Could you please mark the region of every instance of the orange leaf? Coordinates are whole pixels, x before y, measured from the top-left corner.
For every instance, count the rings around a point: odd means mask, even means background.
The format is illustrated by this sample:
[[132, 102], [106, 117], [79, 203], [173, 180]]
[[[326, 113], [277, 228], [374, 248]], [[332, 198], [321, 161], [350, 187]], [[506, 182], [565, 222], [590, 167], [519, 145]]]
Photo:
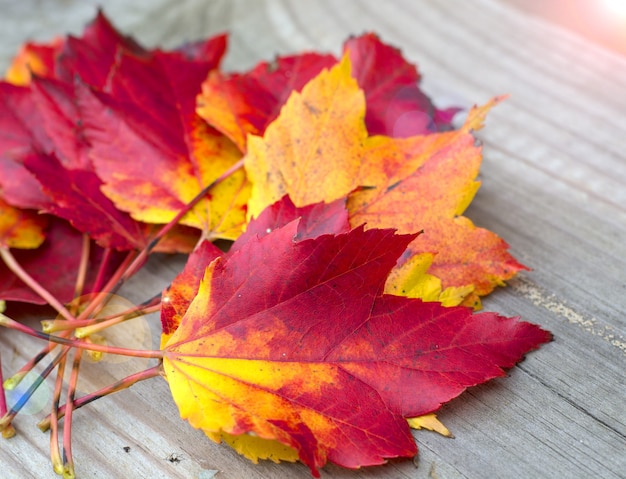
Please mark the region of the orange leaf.
[[266, 130], [264, 137], [249, 136], [245, 166], [250, 180], [253, 184], [248, 210], [249, 216], [256, 216], [266, 207], [288, 194], [297, 207], [322, 201], [329, 202], [345, 196], [357, 186], [363, 153], [363, 141], [367, 136], [364, 120], [365, 108], [364, 95], [350, 74], [350, 64], [347, 56], [341, 63], [329, 70], [325, 70], [303, 88], [301, 93], [294, 92], [283, 108], [279, 117]]
[[470, 203], [479, 187], [476, 177], [481, 163], [481, 149], [476, 144], [472, 131], [481, 128], [486, 114], [502, 98], [495, 98], [484, 106], [470, 110], [465, 126], [456, 131], [409, 138], [405, 140], [378, 137], [366, 155], [363, 175], [367, 185], [373, 187], [357, 191], [350, 196], [348, 204], [351, 225], [365, 224], [369, 227], [395, 227], [401, 232], [425, 231], [422, 235], [411, 244], [387, 284], [387, 293], [421, 297], [420, 293], [412, 292], [413, 287], [421, 286], [419, 277], [414, 281], [406, 281], [415, 266], [407, 264], [408, 259], [416, 256], [432, 262], [428, 270], [429, 274], [440, 279], [442, 292], [451, 288], [462, 293], [453, 296], [457, 299], [447, 304], [457, 304], [461, 301], [470, 306], [480, 306], [478, 297], [487, 294], [525, 267], [513, 259], [507, 250], [508, 245], [494, 233], [474, 226], [472, 222], [461, 215]]
[[37, 248], [43, 243], [45, 236], [43, 231], [47, 223], [46, 219], [32, 211], [22, 210], [9, 205], [0, 198], [0, 247], [8, 248], [31, 249]]

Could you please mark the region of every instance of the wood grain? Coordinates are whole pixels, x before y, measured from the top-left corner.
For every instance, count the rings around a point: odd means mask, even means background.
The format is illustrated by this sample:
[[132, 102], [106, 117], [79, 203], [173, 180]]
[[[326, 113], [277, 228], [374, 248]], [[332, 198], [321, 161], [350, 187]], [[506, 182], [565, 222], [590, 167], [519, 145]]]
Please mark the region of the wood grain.
[[[226, 69], [245, 69], [276, 54], [311, 49], [338, 52], [346, 37], [371, 29], [402, 49], [424, 74], [423, 85], [439, 105], [480, 103], [497, 94], [510, 93], [510, 99], [490, 113], [486, 128], [478, 133], [485, 146], [481, 188], [468, 213], [475, 223], [493, 230], [508, 240], [516, 257], [534, 269], [487, 298], [485, 308], [523, 317], [553, 331], [556, 339], [512, 370], [509, 377], [473, 389], [442, 409], [440, 417], [456, 436], [453, 441], [425, 431], [414, 434], [420, 448], [419, 462], [391, 460], [386, 466], [349, 471], [330, 465], [321, 472], [323, 478], [543, 478], [626, 477], [626, 319], [626, 59], [497, 0], [435, 2], [426, 0], [355, 1], [241, 0], [145, 0], [130, 2], [114, 0], [106, 2], [105, 11], [123, 31], [134, 35], [145, 44], [170, 46], [225, 30], [231, 33]], [[308, 469], [299, 464], [251, 464], [226, 447], [216, 445], [180, 420], [165, 383], [157, 378], [77, 411], [75, 427], [78, 477], [210, 478], [210, 471], [218, 470], [217, 478], [309, 478]], [[72, 0], [2, 2], [0, 20], [0, 67], [4, 68], [20, 43], [29, 38], [50, 39], [53, 35], [78, 31], [94, 14], [95, 2]], [[56, 478], [47, 461], [48, 436], [37, 431], [33, 416], [16, 420], [20, 434], [0, 447], [2, 478]], [[124, 291], [131, 301], [143, 300], [161, 289], [183, 264], [179, 257], [152, 262]], [[5, 373], [17, 369], [40, 346], [4, 330], [0, 337]], [[111, 380], [96, 367], [87, 377], [94, 386]], [[134, 366], [121, 364], [111, 374], [124, 374]], [[158, 318], [150, 325], [157, 338]]]

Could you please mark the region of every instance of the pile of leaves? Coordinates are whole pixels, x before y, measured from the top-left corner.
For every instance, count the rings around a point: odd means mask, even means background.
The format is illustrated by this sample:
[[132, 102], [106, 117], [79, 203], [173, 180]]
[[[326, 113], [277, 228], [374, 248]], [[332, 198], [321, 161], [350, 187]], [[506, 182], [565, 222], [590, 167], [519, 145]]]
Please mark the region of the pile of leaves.
[[[341, 57], [311, 52], [275, 58], [241, 74], [219, 69], [228, 38], [221, 35], [173, 50], [147, 49], [115, 30], [101, 12], [79, 37], [64, 37], [45, 44], [25, 43], [0, 85], [0, 297], [7, 305], [18, 302], [48, 304], [59, 318], [44, 320], [39, 332], [1, 313], [0, 324], [47, 340], [41, 352], [3, 383], [10, 390], [39, 362], [50, 362], [39, 379], [57, 374], [50, 414], [39, 426], [51, 430], [51, 457], [54, 470], [68, 478], [75, 475], [71, 449], [71, 413], [95, 399], [156, 375], [166, 378], [182, 418], [214, 440], [226, 442], [250, 459], [301, 460], [316, 477], [327, 461], [351, 468], [384, 463], [387, 458], [414, 456], [418, 451], [409, 427], [446, 429], [431, 414], [469, 387], [502, 375], [529, 351], [550, 340], [549, 333], [532, 324], [490, 313], [475, 313], [482, 297], [524, 268], [510, 254], [505, 241], [462, 216], [477, 191], [481, 149], [473, 135], [499, 97], [468, 112], [464, 125], [455, 130], [450, 123], [457, 109], [439, 110], [419, 88], [420, 75], [398, 50], [369, 33], [346, 40]], [[168, 288], [121, 314], [105, 317], [97, 314], [152, 253], [188, 253], [188, 263]], [[87, 352], [157, 358], [158, 364], [84, 397], [75, 397], [81, 360]], [[161, 348], [153, 352], [99, 344], [96, 333], [110, 326], [159, 310], [162, 324]], [[2, 393], [0, 427], [7, 438], [15, 432], [11, 423], [36, 386], [9, 408]]]

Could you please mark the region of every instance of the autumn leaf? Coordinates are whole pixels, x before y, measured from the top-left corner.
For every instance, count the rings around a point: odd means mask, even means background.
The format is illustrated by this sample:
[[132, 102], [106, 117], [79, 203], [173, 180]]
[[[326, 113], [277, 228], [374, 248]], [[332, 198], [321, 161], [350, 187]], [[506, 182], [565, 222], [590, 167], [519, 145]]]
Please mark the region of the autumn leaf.
[[24, 159], [23, 165], [39, 183], [48, 200], [38, 208], [68, 220], [79, 230], [87, 233], [103, 246], [118, 249], [140, 249], [145, 243], [145, 236], [142, 231], [142, 226], [114, 206], [110, 199], [106, 198], [101, 191], [102, 181], [95, 173], [88, 157], [90, 146], [84, 135], [78, 109], [74, 100], [75, 92], [74, 85], [64, 83], [58, 80], [34, 78], [31, 84], [31, 94], [42, 122], [36, 128], [42, 128], [46, 133], [49, 145], [48, 150]]
[[29, 88], [16, 86], [0, 81], [0, 189], [5, 200], [14, 206], [29, 209], [37, 209], [48, 203], [49, 199], [43, 192], [38, 182], [22, 164], [28, 157], [40, 155], [42, 150], [49, 150], [51, 146], [48, 136], [41, 126], [42, 122], [36, 105]]
[[[210, 124], [230, 138], [243, 152], [247, 150], [247, 134], [262, 136], [267, 126], [274, 121], [291, 93], [301, 91], [304, 85], [324, 70], [332, 68], [338, 61], [334, 56], [310, 52], [300, 54], [278, 57], [273, 62], [261, 62], [249, 72], [228, 74], [213, 70], [202, 86], [202, 92], [198, 97], [198, 113]], [[386, 134], [392, 136], [404, 136], [427, 133], [451, 128], [451, 121], [458, 108], [437, 110], [430, 100], [418, 87], [420, 76], [415, 66], [405, 60], [399, 50], [382, 42], [375, 34], [368, 33], [350, 39], [344, 44], [343, 53], [349, 54], [352, 64], [352, 74], [365, 94], [367, 101], [366, 127], [371, 134]]]
[[117, 70], [120, 66], [120, 61], [126, 56], [147, 59], [156, 54], [174, 55], [192, 61], [205, 62], [215, 66], [219, 63], [225, 52], [227, 41], [227, 36], [223, 34], [186, 44], [168, 52], [158, 49], [148, 49], [139, 44], [133, 37], [121, 34], [111, 23], [101, 10], [94, 19], [85, 29], [80, 37], [68, 36], [56, 59], [55, 77], [67, 82], [72, 82], [74, 77], [78, 76], [85, 83], [99, 90], [110, 91], [111, 87], [110, 82], [117, 74]]
[[99, 11], [94, 20], [87, 25], [80, 37], [69, 35], [64, 38], [58, 37], [47, 43], [28, 42], [24, 44], [12, 62], [5, 76], [7, 81], [16, 85], [28, 85], [31, 81], [33, 75], [41, 77], [60, 79], [71, 83], [75, 74], [79, 75], [83, 80], [94, 86], [102, 87], [115, 63], [116, 56], [119, 50], [131, 52], [137, 55], [145, 54], [146, 50], [131, 38], [124, 36], [116, 30], [103, 13]]
[[[89, 23], [79, 37], [74, 36], [58, 37], [47, 43], [28, 42], [24, 44], [14, 59], [5, 76], [7, 82], [17, 85], [28, 85], [34, 76], [59, 79], [67, 83], [72, 83], [76, 75], [84, 82], [95, 88], [106, 90], [108, 81], [116, 68], [122, 52], [138, 57], [148, 57], [155, 51], [143, 47], [131, 36], [124, 35], [117, 30], [100, 9], [94, 19]], [[226, 49], [226, 35], [218, 35], [211, 38], [182, 45], [173, 51], [185, 58], [218, 63]]]
[[45, 76], [54, 76], [56, 58], [62, 48], [63, 40], [60, 36], [50, 42], [44, 43], [28, 42], [22, 45], [18, 53], [14, 58], [5, 75], [5, 80], [9, 83], [19, 86], [29, 85], [32, 75]]
[[[90, 146], [84, 135], [80, 114], [76, 106], [74, 85], [67, 84], [55, 79], [45, 79], [35, 77], [27, 90], [4, 84], [6, 94], [4, 105], [0, 104], [0, 119], [5, 115], [10, 126], [4, 137], [0, 137], [0, 183], [4, 197], [11, 204], [50, 213], [70, 221], [77, 229], [88, 234], [102, 246], [121, 250], [142, 249], [149, 241], [156, 227], [136, 222], [127, 213], [119, 210], [101, 191], [102, 181], [96, 174], [89, 158]], [[172, 234], [158, 246], [160, 251], [181, 252], [191, 250], [190, 239], [177, 238]], [[9, 121], [17, 118], [21, 121]]]
[[349, 56], [352, 67], [352, 74], [365, 94], [367, 107], [365, 121], [370, 135], [385, 135], [395, 137], [406, 137], [452, 129], [451, 121], [460, 108], [449, 108], [445, 110], [438, 110], [427, 95], [418, 87], [421, 77], [416, 67], [405, 59], [400, 50], [382, 42], [376, 34], [370, 33], [348, 39], [344, 45], [343, 52]]
[[[81, 118], [76, 105], [74, 85], [50, 78], [34, 78], [28, 87], [19, 87], [0, 82], [0, 125], [4, 127], [0, 131], [0, 186], [4, 200], [15, 206], [49, 212], [68, 220], [79, 230], [88, 233], [104, 247], [111, 247], [119, 249], [141, 249], [146, 244], [155, 227], [135, 222], [127, 213], [118, 210], [110, 200], [100, 190], [102, 182], [96, 174], [88, 157], [90, 146], [84, 136]], [[173, 241], [171, 234], [158, 248], [169, 251], [190, 251], [189, 240]]]
[[203, 239], [188, 257], [184, 268], [164, 291], [162, 295], [161, 316], [162, 331], [161, 338], [161, 348], [166, 343], [178, 327], [193, 298], [197, 295], [198, 289], [206, 267], [210, 263], [223, 253], [212, 243]]
[[431, 413], [417, 417], [411, 418], [407, 418], [407, 421], [410, 427], [414, 429], [425, 429], [437, 432], [443, 436], [448, 437], [454, 437], [450, 431], [437, 419], [436, 415]]
[[[335, 333], [324, 318], [347, 314], [345, 299], [342, 295], [343, 290], [351, 290], [357, 300], [349, 310], [365, 316], [371, 309], [374, 298], [381, 292], [385, 274], [411, 238], [407, 236], [395, 244], [388, 243], [394, 234], [390, 231], [374, 231], [367, 236], [377, 236], [379, 251], [365, 249], [350, 253], [349, 245], [362, 243], [348, 235], [339, 236], [333, 247], [323, 249], [312, 240], [295, 243], [291, 240], [297, 232], [297, 223], [293, 222], [260, 239], [249, 241], [227, 261], [215, 260], [212, 269], [230, 265], [227, 272], [241, 277], [223, 283], [226, 289], [214, 291], [224, 298], [225, 304], [211, 300], [221, 312], [219, 322], [210, 321], [206, 311], [199, 312], [203, 317], [202, 324], [219, 334], [230, 336], [228, 324], [236, 325], [240, 318], [246, 322], [268, 310], [277, 314], [285, 307], [303, 319], [318, 316], [315, 320], [310, 319], [305, 324], [311, 335], [312, 343], [304, 346], [303, 354], [314, 348], [319, 355], [324, 353]], [[198, 295], [185, 315], [183, 321], [166, 346], [165, 368], [175, 399], [181, 408], [181, 414], [186, 417], [185, 408], [180, 406], [176, 381], [186, 375], [187, 371], [173, 372], [187, 366], [189, 348], [196, 349], [196, 341], [202, 342], [203, 328], [189, 321], [193, 311], [203, 303], [207, 305], [207, 290], [211, 283], [206, 275]], [[249, 350], [247, 354], [259, 354], [259, 360], [271, 349], [280, 357], [293, 359], [288, 350], [298, 346], [297, 331], [294, 327], [294, 338], [289, 338], [284, 326], [268, 317], [259, 319], [253, 327], [256, 332], [245, 343]], [[216, 424], [210, 431], [237, 434], [244, 432], [236, 420], [221, 417], [224, 412], [218, 412], [229, 405], [217, 404], [218, 411], [208, 414]], [[263, 430], [251, 429], [263, 438], [277, 439], [278, 430], [271, 434], [272, 426], [263, 421]], [[279, 410], [280, 398], [266, 398], [257, 403], [259, 407]], [[330, 305], [314, 300], [326, 291], [333, 299]], [[263, 270], [268, 271], [268, 264], [275, 271], [284, 271], [284, 276], [263, 274]], [[356, 281], [344, 272], [347, 267], [360, 277], [367, 280]], [[267, 334], [273, 335], [280, 341], [261, 344]], [[332, 323], [339, 329], [354, 323], [347, 320]], [[231, 296], [243, 309], [237, 308], [225, 300]], [[205, 400], [190, 406], [202, 409], [206, 407]], [[268, 371], [276, 380], [275, 368], [268, 363]], [[245, 263], [245, 268], [235, 268], [237, 258]], [[242, 363], [236, 368], [243, 373], [247, 370], [253, 372]], [[196, 328], [198, 333], [190, 337], [188, 328]], [[310, 377], [310, 372], [300, 371], [301, 377]], [[219, 350], [221, 341], [215, 339], [213, 343]], [[378, 400], [376, 405], [384, 412], [383, 404]], [[321, 236], [329, 242], [335, 237]], [[191, 419], [192, 424], [198, 427], [197, 420]], [[412, 442], [409, 434], [404, 443]], [[308, 463], [320, 461], [311, 457]], [[209, 349], [199, 354], [210, 355]], [[293, 441], [283, 442], [294, 447]], [[314, 301], [309, 307], [306, 299]], [[184, 396], [191, 392], [180, 390]], [[247, 290], [252, 286], [256, 294]], [[286, 371], [288, 377], [295, 373]]]
[[24, 44], [12, 62], [5, 76], [7, 81], [16, 85], [28, 85], [31, 81], [33, 75], [41, 77], [62, 79], [71, 82], [75, 73], [85, 81], [97, 87], [103, 86], [109, 73], [115, 62], [115, 58], [119, 50], [129, 51], [139, 55], [143, 54], [147, 51], [130, 37], [125, 37], [117, 31], [100, 10], [94, 20], [87, 25], [80, 37], [68, 36], [64, 38], [58, 37], [47, 43], [28, 42]]
[[[80, 120], [73, 97], [73, 86], [77, 75], [85, 82], [95, 87], [102, 88], [116, 62], [119, 51], [131, 52], [138, 55], [146, 55], [147, 51], [137, 44], [132, 38], [123, 36], [111, 24], [100, 10], [96, 17], [85, 29], [81, 37], [57, 38], [47, 44], [26, 43], [7, 72], [7, 82], [0, 82], [0, 174], [0, 181], [5, 199], [18, 206], [28, 208], [37, 208], [48, 203], [48, 199], [37, 195], [37, 182], [21, 167], [26, 156], [45, 155], [53, 152], [65, 166], [74, 169], [86, 166], [86, 144], [80, 128]], [[33, 88], [17, 88], [11, 82]], [[41, 79], [33, 82], [33, 77]], [[19, 193], [25, 190], [29, 193]]]
[[101, 11], [99, 11], [94, 20], [86, 26], [80, 37], [68, 36], [63, 43], [62, 48], [56, 59], [55, 77], [69, 83], [77, 76], [84, 82], [99, 89], [105, 86], [111, 74], [115, 70], [119, 55], [123, 52], [139, 56], [147, 55], [148, 51], [136, 42], [132, 37], [121, 35]]
[[[533, 325], [487, 313], [472, 315], [468, 308], [445, 308], [437, 303], [381, 294], [387, 275], [414, 235], [395, 235], [392, 230], [362, 229], [293, 242], [298, 226], [296, 220], [260, 238], [250, 239], [234, 253], [217, 258], [210, 264], [195, 296], [177, 329], [164, 347], [164, 370], [182, 417], [217, 441], [223, 433], [238, 436], [251, 433], [262, 439], [277, 441], [297, 451], [299, 458], [318, 476], [317, 469], [329, 461], [352, 468], [385, 462], [385, 458], [414, 455], [417, 450], [405, 418], [431, 413], [466, 388], [504, 374], [502, 368], [511, 367], [526, 352], [549, 340], [549, 334]], [[262, 442], [258, 450], [246, 443], [248, 457], [263, 457], [267, 453]]]
[[330, 202], [345, 196], [360, 184], [360, 172], [363, 155], [363, 141], [368, 137], [363, 119], [365, 106], [364, 94], [350, 75], [350, 62], [345, 60], [330, 70], [325, 70], [303, 88], [302, 92], [293, 94], [283, 108], [279, 117], [267, 128], [264, 137], [250, 136], [248, 144], [248, 151], [244, 159], [247, 175], [253, 185], [248, 207], [248, 214], [255, 217], [267, 206], [277, 201], [284, 195], [289, 195], [297, 207], [323, 201]]
[[[74, 76], [79, 76], [83, 82], [100, 90], [109, 91], [111, 78], [115, 76], [120, 60], [126, 55], [141, 58], [148, 58], [157, 52], [166, 53], [159, 49], [149, 49], [142, 46], [131, 36], [124, 35], [116, 29], [102, 11], [99, 11], [95, 19], [87, 25], [80, 37], [68, 36], [57, 55], [55, 77], [71, 83]], [[215, 65], [219, 63], [225, 52], [227, 41], [226, 35], [221, 34], [198, 41], [184, 44], [168, 53], [190, 60], [205, 62]]]
[[400, 261], [388, 284], [388, 292], [444, 302], [448, 305], [460, 304], [479, 306], [478, 295], [486, 294], [525, 267], [515, 261], [508, 252], [506, 243], [489, 231], [475, 227], [468, 219], [460, 216], [471, 201], [480, 184], [475, 181], [481, 161], [481, 153], [471, 132], [481, 127], [488, 110], [497, 100], [481, 108], [472, 110], [464, 127], [456, 131], [402, 138], [368, 135], [363, 121], [366, 105], [363, 93], [351, 76], [349, 60], [345, 58], [342, 63], [312, 80], [301, 92], [292, 95], [279, 116], [267, 129], [263, 137], [250, 136], [245, 164], [249, 179], [253, 183], [248, 215], [254, 215], [287, 193], [297, 206], [349, 196], [348, 207], [351, 226], [366, 223], [367, 227], [398, 228], [400, 232], [409, 233], [424, 230], [425, 234], [417, 239]]
[[[11, 85], [3, 85], [7, 91], [6, 109], [0, 103], [0, 123], [4, 114], [11, 129], [5, 136], [9, 141], [3, 142], [0, 133], [0, 183], [5, 199], [15, 205], [49, 211], [70, 220], [78, 228], [93, 235], [105, 246], [123, 249], [142, 247], [144, 234], [151, 229], [131, 219], [100, 192], [102, 179], [95, 171], [90, 157], [92, 149], [83, 120], [78, 91], [84, 92], [88, 86], [109, 92], [117, 103], [134, 105], [134, 112], [143, 113], [137, 121], [143, 121], [170, 91], [153, 91], [155, 103], [148, 104], [148, 96], [124, 76], [137, 76], [144, 85], [167, 85], [168, 80], [156, 66], [166, 64], [175, 70], [179, 67], [190, 71], [185, 78], [197, 78], [197, 88], [174, 77], [174, 84], [180, 84], [179, 92], [189, 88], [186, 97], [171, 98], [170, 104], [159, 109], [162, 115], [168, 108], [176, 114], [177, 102], [193, 114], [196, 90], [208, 70], [218, 65], [226, 46], [226, 36], [222, 35], [183, 46], [171, 52], [144, 49], [131, 38], [120, 35], [101, 12], [79, 37], [69, 37], [45, 46], [28, 47], [28, 59], [40, 52], [45, 58], [46, 69], [35, 70], [45, 78], [28, 76], [26, 83], [31, 88], [19, 90]], [[223, 171], [223, 163], [230, 165], [234, 160], [220, 156], [229, 145], [220, 135], [212, 134], [199, 120], [187, 139], [178, 131], [177, 143], [196, 142], [198, 155], [217, 157], [211, 168]], [[213, 203], [211, 222], [214, 229], [227, 230], [226, 236], [232, 236], [241, 230], [242, 213], [228, 224], [224, 220], [245, 201], [245, 186], [243, 196], [235, 206], [227, 200]], [[177, 180], [184, 204], [196, 194], [184, 185], [195, 178], [183, 178]], [[227, 184], [237, 183], [234, 190], [242, 183], [243, 173], [238, 173], [220, 186], [221, 192], [227, 190]], [[173, 130], [160, 121], [168, 118], [152, 119], [158, 134]], [[191, 172], [201, 177], [195, 181], [207, 181], [216, 176], [205, 169]], [[63, 185], [53, 181], [49, 175], [51, 168], [66, 180]], [[174, 244], [170, 236], [169, 243], [175, 251], [188, 249], [184, 243]], [[169, 210], [162, 222], [152, 218], [151, 223], [167, 223], [173, 216]], [[95, 164], [105, 172], [108, 165], [99, 161]], [[176, 153], [168, 150], [157, 152], [161, 156]], [[170, 171], [169, 178], [173, 181], [178, 171]], [[147, 199], [158, 207], [160, 203], [153, 198]], [[85, 180], [89, 187], [75, 182]], [[160, 77], [152, 83], [150, 75]], [[98, 216], [105, 219], [98, 224]], [[18, 58], [16, 66], [23, 65]], [[156, 68], [142, 69], [146, 65]], [[176, 204], [177, 211], [183, 206]]]
[[[125, 56], [120, 60], [116, 76], [112, 79], [111, 94], [80, 89], [78, 101], [85, 127], [85, 135], [91, 145], [90, 155], [98, 175], [104, 182], [103, 191], [119, 209], [129, 212], [134, 219], [148, 223], [167, 223], [203, 189], [240, 159], [241, 154], [228, 139], [207, 125], [195, 112], [195, 93], [209, 70], [216, 66], [212, 63], [184, 59], [180, 54], [156, 52], [148, 59]], [[213, 189], [210, 196], [200, 202], [182, 219], [181, 224], [204, 230], [206, 237], [233, 239], [240, 233], [245, 223], [245, 206], [248, 196], [248, 187], [243, 172], [235, 172]]]
[[[299, 208], [286, 196], [263, 211], [260, 216], [250, 223], [245, 231], [229, 249], [227, 255], [232, 255], [249, 241], [263, 237], [293, 221], [298, 220], [297, 232], [293, 238], [293, 242], [317, 237], [323, 234], [335, 234], [344, 233], [350, 230], [344, 199], [329, 204], [321, 203]], [[190, 303], [197, 293], [207, 265], [223, 253], [209, 241], [203, 240], [190, 255], [183, 270], [163, 292], [161, 314], [162, 329], [161, 342], [162, 347], [176, 330]]]
[[[348, 203], [351, 225], [366, 224], [370, 227], [384, 228], [393, 226], [401, 232], [410, 232], [421, 228], [424, 232], [419, 239], [411, 244], [388, 281], [386, 292], [457, 304], [461, 298], [466, 305], [476, 307], [480, 305], [479, 297], [487, 294], [525, 267], [516, 261], [508, 252], [508, 245], [494, 233], [474, 226], [468, 218], [461, 216], [473, 198], [480, 184], [476, 181], [482, 157], [472, 132], [481, 128], [487, 111], [501, 99], [496, 98], [481, 108], [472, 108], [463, 127], [456, 131], [403, 140], [393, 140], [379, 137], [376, 145], [366, 153], [372, 157], [364, 159], [365, 168], [372, 168], [364, 174], [366, 183], [377, 187], [360, 189], [351, 195]], [[441, 281], [429, 282], [433, 288], [429, 297], [424, 294], [424, 276], [420, 274], [424, 264], [428, 266], [428, 280], [434, 277]]]
[[0, 248], [34, 249], [39, 247], [45, 238], [44, 230], [47, 223], [45, 218], [33, 211], [23, 210], [13, 207], [0, 198]]
[[334, 65], [337, 61], [333, 56], [314, 53], [303, 54], [276, 58], [273, 62], [262, 62], [249, 72], [242, 74], [225, 74], [217, 70], [212, 71], [202, 85], [202, 91], [198, 98], [198, 114], [233, 141], [241, 151], [245, 151], [248, 133], [262, 135], [267, 125], [277, 117], [282, 106], [293, 91], [300, 91], [304, 85], [324, 68]]

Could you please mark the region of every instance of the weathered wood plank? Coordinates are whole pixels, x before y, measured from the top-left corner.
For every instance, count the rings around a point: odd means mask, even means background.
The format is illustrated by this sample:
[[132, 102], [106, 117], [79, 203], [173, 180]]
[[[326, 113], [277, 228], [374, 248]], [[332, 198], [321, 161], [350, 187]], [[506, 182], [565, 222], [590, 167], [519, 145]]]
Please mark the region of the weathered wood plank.
[[[415, 433], [420, 449], [419, 468], [409, 461], [392, 461], [386, 466], [349, 472], [330, 465], [321, 473], [328, 478], [624, 477], [626, 469], [626, 390], [624, 378], [626, 359], [626, 93], [626, 60], [496, 0], [434, 2], [423, 0], [312, 2], [294, 0], [244, 1], [163, 0], [128, 2], [112, 0], [104, 8], [117, 25], [149, 45], [162, 44], [167, 46], [226, 30], [232, 32], [227, 68], [240, 70], [280, 53], [311, 49], [339, 52], [343, 39], [369, 29], [402, 48], [424, 74], [424, 87], [441, 103], [481, 103], [494, 95], [509, 92], [512, 97], [489, 115], [486, 129], [478, 133], [485, 145], [482, 187], [468, 213], [475, 223], [496, 231], [509, 241], [516, 256], [534, 269], [486, 299], [485, 307], [540, 323], [555, 333], [556, 340], [532, 355], [506, 378], [472, 390], [442, 409], [441, 418], [457, 436], [453, 441], [430, 433]], [[219, 470], [219, 478], [290, 478], [310, 475], [303, 465], [250, 464], [227, 448], [216, 445], [178, 419], [165, 382], [157, 378], [76, 412], [76, 454], [80, 477], [202, 477], [202, 471]], [[93, 13], [94, 1], [21, 1], [3, 5], [0, 17], [0, 67], [4, 68], [18, 45], [27, 38], [47, 39], [67, 31], [78, 32]], [[54, 477], [47, 460], [48, 436], [38, 432], [31, 417], [19, 418], [20, 435], [0, 447], [3, 478]], [[132, 301], [142, 300], [159, 290], [182, 264], [180, 257], [151, 264], [125, 291]], [[3, 330], [0, 339], [5, 371], [13, 371], [38, 349], [38, 345]], [[97, 386], [134, 369], [132, 364], [121, 364], [106, 378], [99, 368], [84, 376]], [[159, 321], [151, 321], [155, 334]]]

